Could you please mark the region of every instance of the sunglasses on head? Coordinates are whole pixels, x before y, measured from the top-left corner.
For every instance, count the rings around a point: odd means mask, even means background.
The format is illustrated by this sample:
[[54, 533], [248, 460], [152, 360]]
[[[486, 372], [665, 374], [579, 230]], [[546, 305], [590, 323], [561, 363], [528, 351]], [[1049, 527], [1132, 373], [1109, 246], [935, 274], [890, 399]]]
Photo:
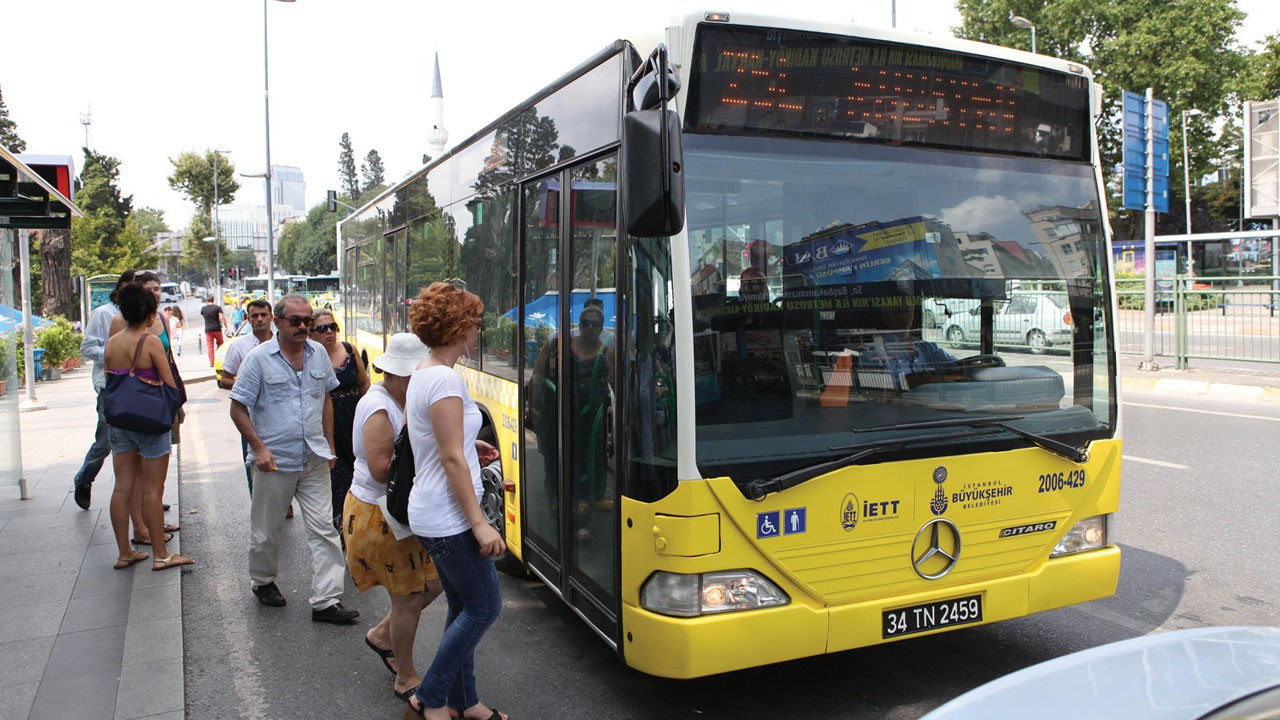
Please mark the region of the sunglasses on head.
[[276, 316], [280, 319], [285, 320], [293, 327], [307, 326], [310, 327], [313, 323], [315, 319], [311, 316]]
[[335, 322], [329, 322], [329, 323], [314, 325], [311, 328], [311, 332], [316, 334], [331, 332], [339, 332], [339, 325]]

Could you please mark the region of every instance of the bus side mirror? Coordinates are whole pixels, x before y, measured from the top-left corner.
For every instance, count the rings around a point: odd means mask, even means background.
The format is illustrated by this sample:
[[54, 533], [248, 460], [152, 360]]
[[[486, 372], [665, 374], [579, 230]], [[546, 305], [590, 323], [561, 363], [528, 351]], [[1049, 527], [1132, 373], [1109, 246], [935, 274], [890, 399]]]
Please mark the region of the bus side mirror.
[[623, 220], [628, 234], [637, 237], [669, 237], [678, 233], [683, 226], [685, 205], [682, 140], [678, 113], [668, 108], [671, 94], [679, 90], [679, 82], [668, 63], [666, 46], [659, 44], [650, 55], [633, 73], [626, 88], [627, 112], [624, 117], [621, 154]]
[[624, 119], [621, 165], [624, 176], [622, 201], [627, 232], [634, 237], [669, 237], [679, 232], [684, 223], [684, 184], [682, 142], [678, 114], [671, 110], [659, 108], [648, 110], [637, 110], [627, 114]]

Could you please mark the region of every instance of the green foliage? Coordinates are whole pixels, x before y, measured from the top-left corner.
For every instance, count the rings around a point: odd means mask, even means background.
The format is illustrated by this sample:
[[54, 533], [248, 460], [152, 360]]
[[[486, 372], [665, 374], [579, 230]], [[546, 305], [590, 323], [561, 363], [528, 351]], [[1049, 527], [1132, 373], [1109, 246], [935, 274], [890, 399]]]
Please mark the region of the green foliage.
[[[213, 236], [213, 230], [212, 223], [207, 213], [199, 213], [193, 216], [187, 231], [182, 240], [183, 253], [182, 258], [183, 265], [192, 268], [200, 268], [206, 277], [213, 278], [215, 274], [217, 255], [217, 249], [213, 242], [204, 242], [203, 238]], [[225, 242], [220, 240], [222, 258], [226, 258], [229, 253]]]
[[45, 350], [43, 361], [44, 367], [57, 367], [67, 358], [79, 356], [79, 348], [83, 338], [81, 334], [74, 331], [70, 322], [60, 314], [49, 318], [53, 324], [44, 328], [37, 333], [36, 340], [36, 347]]
[[0, 145], [13, 153], [20, 153], [25, 151], [26, 145], [17, 133], [17, 125], [9, 116], [9, 112], [4, 102], [2, 92], [0, 92]]
[[1249, 52], [1247, 56], [1247, 71], [1242, 80], [1241, 94], [1244, 99], [1258, 101], [1274, 99], [1280, 96], [1280, 34], [1273, 34], [1262, 40], [1262, 48], [1256, 52]]
[[339, 176], [342, 191], [349, 200], [353, 201], [360, 196], [359, 181], [356, 174], [355, 156], [349, 133], [343, 132], [340, 141]]
[[[1245, 55], [1234, 45], [1235, 34], [1244, 16], [1231, 0], [957, 0], [964, 24], [957, 31], [958, 36], [1029, 50], [1030, 32], [1010, 25], [1009, 15], [1021, 15], [1036, 24], [1038, 52], [1087, 64], [1105, 91], [1103, 109], [1098, 128], [1103, 168], [1113, 168], [1121, 164], [1121, 90], [1143, 93], [1148, 86], [1170, 106], [1170, 177], [1183, 177], [1180, 111], [1193, 108], [1202, 110], [1207, 116], [1191, 119], [1187, 127], [1192, 164], [1191, 177], [1206, 175], [1224, 150], [1215, 138], [1213, 129], [1229, 119], [1239, 77], [1245, 67]], [[1119, 174], [1107, 173], [1112, 194], [1119, 195]], [[1180, 184], [1171, 189], [1171, 204], [1181, 199]], [[1112, 197], [1111, 208], [1121, 207]]]
[[11, 374], [14, 370], [14, 351], [15, 353], [14, 343], [9, 334], [0, 334], [0, 381], [11, 379], [16, 376]]
[[510, 351], [515, 344], [516, 323], [505, 315], [499, 310], [485, 313], [483, 336], [483, 345], [486, 352], [501, 357], [510, 357]]
[[198, 212], [206, 216], [211, 215], [215, 202], [215, 165], [216, 169], [216, 201], [219, 205], [232, 203], [240, 187], [236, 177], [235, 165], [232, 161], [213, 150], [206, 150], [203, 154], [184, 152], [176, 158], [169, 158], [175, 170], [168, 178], [170, 187], [186, 196], [196, 207]]
[[72, 273], [90, 276], [100, 274], [117, 274], [127, 269], [154, 266], [156, 254], [145, 252], [155, 232], [163, 228], [163, 218], [154, 211], [148, 211], [130, 226], [130, 220], [133, 213], [132, 196], [122, 196], [118, 184], [120, 162], [115, 158], [86, 149], [84, 167], [80, 176], [80, 187], [76, 195], [76, 203], [84, 213], [84, 217], [72, 220]]
[[379, 154], [375, 149], [371, 149], [367, 154], [364, 161], [361, 166], [361, 172], [364, 185], [366, 189], [377, 186], [382, 186], [385, 182], [385, 171], [384, 166]]
[[[1145, 276], [1141, 273], [1116, 273], [1117, 304], [1120, 309], [1133, 310], [1141, 310], [1145, 308]], [[1220, 296], [1193, 291], [1183, 294], [1187, 312], [1217, 309]], [[1171, 306], [1173, 301], [1170, 293], [1164, 291], [1157, 299], [1157, 306]]]
[[327, 211], [326, 203], [319, 203], [311, 208], [303, 221], [292, 221], [286, 224], [279, 238], [277, 258], [278, 267], [290, 272], [309, 275], [321, 275], [330, 273], [336, 269], [336, 225], [339, 215]]

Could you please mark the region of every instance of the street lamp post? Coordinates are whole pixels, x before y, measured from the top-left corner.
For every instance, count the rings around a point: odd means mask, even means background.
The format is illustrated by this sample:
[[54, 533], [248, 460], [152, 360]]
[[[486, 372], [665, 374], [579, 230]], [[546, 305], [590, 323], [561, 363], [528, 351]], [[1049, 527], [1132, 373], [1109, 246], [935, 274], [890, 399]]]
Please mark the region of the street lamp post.
[[[272, 208], [272, 168], [270, 152], [269, 76], [268, 19], [268, 0], [263, 0], [264, 8], [263, 34], [264, 38], [264, 110], [266, 167], [265, 172], [267, 224], [267, 295], [274, 302], [275, 291], [274, 276], [274, 222]], [[276, 0], [280, 2], [294, 2], [294, 0]]]
[[218, 162], [221, 154], [228, 151], [214, 149], [213, 172], [214, 197], [213, 210], [213, 219], [214, 231], [213, 240], [215, 247], [217, 290], [216, 298], [218, 303], [223, 303], [223, 285], [221, 272], [220, 251], [221, 244], [220, 233], [220, 204], [218, 182]]
[[1031, 52], [1036, 55], [1036, 26], [1026, 18], [1021, 16], [1013, 15], [1009, 18], [1010, 24], [1018, 28], [1031, 30]]
[[[1192, 232], [1192, 206], [1189, 185], [1189, 151], [1187, 141], [1187, 122], [1189, 118], [1204, 115], [1203, 111], [1194, 108], [1181, 111], [1182, 121], [1182, 140], [1184, 160], [1184, 184], [1186, 233], [1190, 236]], [[1187, 262], [1186, 269], [1189, 276], [1193, 274], [1193, 263], [1192, 259], [1193, 241], [1188, 237], [1187, 244]]]

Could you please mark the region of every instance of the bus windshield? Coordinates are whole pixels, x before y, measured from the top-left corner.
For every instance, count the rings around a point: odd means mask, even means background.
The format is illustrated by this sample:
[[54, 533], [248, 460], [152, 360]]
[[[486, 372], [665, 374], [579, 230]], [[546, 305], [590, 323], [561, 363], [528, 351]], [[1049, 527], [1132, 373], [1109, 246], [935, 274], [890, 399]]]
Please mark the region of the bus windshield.
[[[1108, 334], [1109, 295], [1102, 218], [1093, 168], [1085, 163], [841, 142], [745, 136], [685, 135], [698, 461], [704, 476], [727, 475], [739, 482], [789, 472], [849, 454], [840, 448], [881, 440], [898, 441], [937, 429], [889, 427], [990, 414], [1015, 417], [1020, 429], [1077, 445], [1114, 434], [1115, 405]], [[874, 456], [867, 463], [928, 454], [953, 454], [1026, 446], [1009, 433], [967, 434], [964, 443], [934, 443]]]

